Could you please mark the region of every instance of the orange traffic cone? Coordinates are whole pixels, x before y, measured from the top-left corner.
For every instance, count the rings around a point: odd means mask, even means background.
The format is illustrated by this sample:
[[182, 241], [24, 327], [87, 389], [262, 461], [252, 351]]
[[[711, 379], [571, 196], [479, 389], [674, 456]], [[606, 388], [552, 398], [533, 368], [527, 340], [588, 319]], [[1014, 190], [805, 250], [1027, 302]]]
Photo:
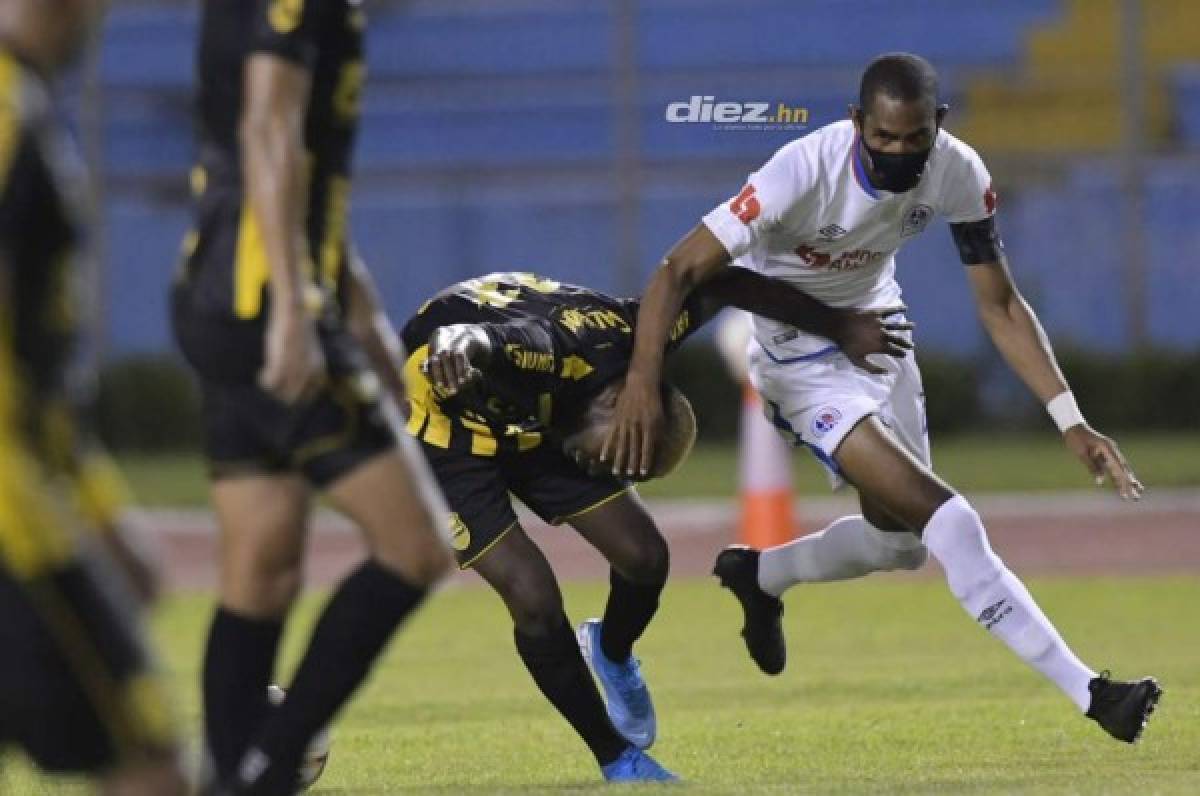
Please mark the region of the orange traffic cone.
[[746, 350], [752, 334], [749, 313], [731, 312], [724, 315], [717, 327], [716, 343], [732, 375], [743, 387], [743, 396], [739, 446], [739, 465], [741, 508], [737, 540], [758, 550], [788, 542], [796, 536], [797, 528], [793, 514], [792, 475], [792, 450], [763, 414], [761, 400], [749, 381]]
[[785, 543], [796, 537], [796, 529], [793, 508], [792, 450], [764, 416], [760, 399], [753, 387], [747, 383], [743, 387], [743, 399], [739, 446], [739, 463], [741, 510], [738, 531], [738, 541], [756, 549], [763, 549]]

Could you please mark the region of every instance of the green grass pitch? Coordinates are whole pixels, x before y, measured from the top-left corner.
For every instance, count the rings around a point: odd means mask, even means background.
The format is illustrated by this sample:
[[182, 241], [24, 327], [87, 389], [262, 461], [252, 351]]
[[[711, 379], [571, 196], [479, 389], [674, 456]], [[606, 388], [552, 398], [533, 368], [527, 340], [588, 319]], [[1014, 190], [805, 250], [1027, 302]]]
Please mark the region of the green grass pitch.
[[[966, 617], [939, 580], [884, 577], [851, 583], [797, 588], [787, 596], [788, 668], [778, 679], [759, 675], [736, 636], [740, 617], [731, 598], [710, 580], [672, 581], [660, 614], [637, 649], [657, 704], [661, 732], [653, 754], [687, 780], [669, 793], [728, 794], [853, 793], [922, 794], [1030, 793], [1200, 794], [1200, 639], [1195, 631], [1200, 582], [1194, 578], [1042, 579], [1031, 588], [1082, 658], [1119, 676], [1158, 675], [1167, 692], [1142, 742], [1132, 747], [1115, 742]], [[660, 786], [605, 788], [584, 746], [536, 692], [513, 651], [509, 621], [497, 599], [485, 588], [459, 588], [439, 594], [399, 638], [334, 730], [334, 747], [328, 768], [315, 794], [483, 794], [664, 792]], [[210, 601], [190, 595], [167, 600], [155, 623], [185, 725], [194, 737], [198, 721], [197, 670]], [[10, 755], [0, 794], [65, 793], [63, 783], [39, 784]], [[605, 589], [601, 584], [567, 584], [569, 614], [577, 621], [601, 611]], [[293, 661], [319, 601], [307, 599], [292, 625], [286, 657]]]
[[[946, 437], [933, 436], [933, 462], [939, 474], [965, 493], [1089, 489], [1091, 484], [1086, 472], [1052, 432], [1041, 434], [976, 434]], [[1148, 489], [1200, 486], [1200, 434], [1136, 434], [1116, 435], [1125, 454]], [[120, 459], [139, 499], [152, 506], [205, 505], [208, 498], [203, 465], [196, 454], [124, 456]], [[737, 491], [737, 457], [735, 444], [701, 443], [672, 476], [643, 485], [638, 491], [649, 498], [675, 498], [697, 496], [715, 498], [731, 496]], [[829, 495], [825, 472], [811, 455], [799, 451], [795, 457], [795, 487], [799, 494]]]

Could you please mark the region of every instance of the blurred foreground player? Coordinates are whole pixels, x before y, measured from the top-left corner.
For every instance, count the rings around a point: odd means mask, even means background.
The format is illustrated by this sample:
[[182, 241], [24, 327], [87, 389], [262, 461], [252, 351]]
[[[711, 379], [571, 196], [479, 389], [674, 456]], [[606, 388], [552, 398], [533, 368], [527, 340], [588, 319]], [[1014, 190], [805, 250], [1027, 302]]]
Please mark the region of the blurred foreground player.
[[152, 575], [120, 534], [121, 483], [109, 460], [85, 439], [76, 409], [80, 399], [72, 353], [81, 306], [74, 293], [84, 231], [81, 224], [82, 168], [71, 142], [55, 120], [50, 81], [80, 48], [103, 6], [98, 0], [3, 0], [0, 4], [0, 651], [0, 747], [19, 746], [46, 772], [90, 775], [104, 794], [184, 794], [175, 739], [163, 690], [141, 635], [135, 591], [145, 599], [153, 592]]
[[[949, 220], [985, 329], [1014, 371], [1047, 407], [1067, 446], [1099, 481], [1107, 475], [1122, 498], [1137, 499], [1143, 490], [1114, 443], [1084, 422], [1036, 316], [1012, 282], [994, 219], [996, 199], [987, 170], [976, 152], [941, 128], [948, 107], [938, 105], [936, 72], [924, 59], [905, 53], [876, 58], [865, 71], [851, 119], [829, 125], [781, 148], [731, 201], [718, 206], [668, 254], [651, 281], [642, 303], [632, 364], [619, 402], [610, 453], [615, 469], [634, 473], [646, 468], [659, 412], [655, 392], [671, 318], [691, 290], [734, 264], [769, 273], [831, 305], [864, 309], [898, 303], [894, 255], [908, 237], [919, 234], [937, 214]], [[841, 518], [822, 531], [762, 553], [739, 547], [722, 552], [714, 571], [739, 599], [747, 615], [743, 636], [762, 670], [778, 674], [785, 662], [778, 595], [795, 583], [845, 579], [880, 570], [919, 568], [930, 552], [943, 565], [950, 589], [968, 613], [1118, 740], [1135, 742], [1162, 692], [1153, 678], [1123, 683], [1095, 673], [1075, 656], [1020, 581], [993, 552], [978, 513], [931, 470], [920, 375], [912, 357], [889, 360], [869, 372], [854, 367], [836, 347], [776, 319], [758, 317], [750, 355], [750, 374], [776, 427], [794, 444], [808, 446], [835, 475], [858, 488], [862, 514]]]
[[[362, 682], [390, 636], [451, 566], [438, 498], [415, 446], [384, 422], [389, 401], [402, 397], [399, 342], [377, 307], [367, 271], [351, 257], [347, 236], [351, 157], [364, 71], [362, 48], [366, 19], [360, 3], [349, 0], [209, 0], [204, 3], [199, 54], [199, 164], [194, 174], [197, 231], [189, 236], [172, 302], [176, 339], [202, 382], [212, 502], [220, 525], [221, 599], [210, 630], [203, 670], [206, 739], [219, 783], [241, 793], [291, 793], [305, 747]], [[312, 499], [320, 491], [365, 533], [370, 558], [339, 585], [323, 612], [282, 706], [269, 711], [267, 696], [283, 622], [301, 586], [305, 540]]]
[[[405, 327], [402, 339], [411, 352], [406, 370], [410, 391], [409, 432], [419, 439], [452, 509], [452, 542], [462, 568], [474, 568], [502, 597], [513, 619], [516, 649], [541, 691], [587, 743], [609, 781], [667, 780], [675, 778], [642, 751], [655, 740], [655, 712], [632, 649], [654, 616], [668, 574], [669, 552], [665, 540], [628, 482], [595, 469], [615, 395], [628, 364], [638, 303], [525, 273], [498, 273], [456, 284], [431, 299]], [[550, 524], [568, 523], [609, 560], [611, 588], [603, 619], [584, 622], [576, 637], [565, 614], [562, 595], [550, 564], [517, 521], [510, 493]], [[876, 314], [829, 313], [825, 307], [796, 305], [798, 323], [825, 328], [851, 349], [867, 353], [889, 351], [891, 334]], [[688, 454], [695, 434], [695, 421], [686, 399], [676, 389], [660, 384], [657, 394], [668, 420], [660, 429], [658, 457], [643, 477], [663, 476]], [[673, 349], [720, 306], [695, 293], [673, 320], [667, 349]], [[726, 301], [755, 299], [779, 289], [771, 281], [742, 269], [733, 269], [722, 279]], [[585, 659], [606, 691], [607, 709], [589, 674]]]

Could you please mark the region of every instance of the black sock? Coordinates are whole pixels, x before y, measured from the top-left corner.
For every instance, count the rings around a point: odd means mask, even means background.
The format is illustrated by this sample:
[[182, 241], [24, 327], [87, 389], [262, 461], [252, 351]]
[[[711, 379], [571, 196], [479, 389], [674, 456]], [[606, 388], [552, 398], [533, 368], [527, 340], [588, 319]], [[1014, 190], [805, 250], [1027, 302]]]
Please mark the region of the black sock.
[[613, 728], [607, 714], [605, 706], [580, 651], [572, 628], [564, 614], [558, 629], [548, 636], [527, 636], [515, 630], [514, 636], [518, 653], [541, 691], [586, 743], [601, 765], [613, 762], [628, 744]]
[[649, 584], [635, 583], [625, 578], [614, 569], [610, 573], [610, 591], [602, 623], [601, 650], [609, 660], [618, 663], [626, 661], [630, 657], [633, 643], [641, 636], [658, 609], [660, 596], [665, 583]]
[[226, 781], [233, 775], [240, 759], [268, 709], [266, 689], [270, 681], [283, 624], [282, 620], [244, 618], [218, 606], [211, 625], [204, 658], [202, 680], [206, 739], [219, 781]]
[[417, 608], [427, 594], [427, 589], [413, 586], [398, 575], [369, 560], [343, 581], [324, 609], [282, 705], [270, 715], [255, 738], [254, 747], [242, 765], [241, 778], [253, 780], [244, 792], [259, 794], [290, 794], [294, 790], [298, 766], [312, 737], [329, 723], [365, 677], [400, 623]]

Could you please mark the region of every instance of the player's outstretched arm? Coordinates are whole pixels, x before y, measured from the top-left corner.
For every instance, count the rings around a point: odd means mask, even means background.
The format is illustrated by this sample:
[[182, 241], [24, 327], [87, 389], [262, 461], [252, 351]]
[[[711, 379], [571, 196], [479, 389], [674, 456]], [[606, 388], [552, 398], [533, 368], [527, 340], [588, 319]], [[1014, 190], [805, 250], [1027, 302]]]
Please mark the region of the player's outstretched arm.
[[792, 284], [739, 267], [724, 268], [696, 289], [695, 296], [705, 308], [703, 314], [705, 320], [722, 307], [732, 306], [831, 340], [855, 365], [871, 373], [881, 374], [887, 371], [866, 359], [870, 354], [879, 353], [895, 357], [904, 357], [913, 344], [900, 333], [913, 328], [912, 322], [887, 320], [893, 315], [904, 310], [904, 306], [864, 311], [833, 308], [810, 296]]
[[1144, 490], [1114, 441], [1091, 428], [1085, 421], [1061, 372], [1048, 339], [1034, 312], [1014, 285], [1006, 262], [1002, 260], [967, 266], [967, 271], [981, 321], [996, 346], [1012, 369], [1047, 408], [1063, 435], [1065, 443], [1081, 460], [1100, 484], [1106, 475], [1122, 498], [1137, 500]]
[[637, 318], [631, 361], [623, 387], [616, 401], [612, 428], [601, 453], [601, 462], [611, 463], [613, 474], [632, 477], [648, 475], [653, 462], [653, 447], [663, 421], [660, 387], [664, 353], [671, 327], [689, 293], [729, 264], [730, 256], [720, 241], [705, 225], [699, 224], [669, 251], [652, 277], [642, 297]]
[[312, 393], [325, 378], [325, 365], [313, 322], [306, 309], [304, 264], [308, 254], [303, 228], [306, 197], [303, 131], [311, 78], [306, 68], [273, 54], [259, 53], [247, 59], [244, 77], [244, 104], [239, 128], [242, 166], [249, 206], [261, 236], [269, 270], [270, 307], [260, 385], [287, 403], [297, 401]]

